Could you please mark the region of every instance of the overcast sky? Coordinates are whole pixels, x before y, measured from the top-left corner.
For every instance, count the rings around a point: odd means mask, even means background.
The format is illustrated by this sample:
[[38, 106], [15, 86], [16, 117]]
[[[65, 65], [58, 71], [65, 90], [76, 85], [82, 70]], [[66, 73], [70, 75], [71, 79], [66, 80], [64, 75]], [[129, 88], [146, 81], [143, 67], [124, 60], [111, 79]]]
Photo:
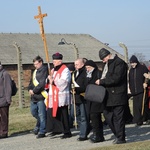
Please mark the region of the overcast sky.
[[100, 41], [105, 43], [109, 43], [110, 47], [123, 54], [123, 49], [119, 46], [119, 42], [123, 42], [128, 48], [129, 53], [129, 57], [135, 53], [142, 53], [145, 57], [146, 60], [150, 60], [150, 0], [86, 0], [1, 0], [0, 9], [0, 33], [40, 33], [38, 22], [34, 18], [38, 13], [38, 6], [41, 6], [42, 13], [47, 13], [48, 16], [44, 18], [44, 23], [45, 33], [75, 34], [89, 34], [96, 38]]

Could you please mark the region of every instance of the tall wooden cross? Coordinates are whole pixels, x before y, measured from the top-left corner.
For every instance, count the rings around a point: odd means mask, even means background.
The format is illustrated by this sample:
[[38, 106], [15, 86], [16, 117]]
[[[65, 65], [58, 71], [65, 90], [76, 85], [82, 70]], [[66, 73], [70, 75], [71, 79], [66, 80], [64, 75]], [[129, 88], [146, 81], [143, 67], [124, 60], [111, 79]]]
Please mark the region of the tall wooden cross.
[[47, 14], [43, 14], [41, 13], [41, 9], [39, 5], [38, 7], [38, 13], [40, 13], [36, 16], [34, 16], [34, 19], [38, 19], [38, 22], [40, 26], [40, 31], [42, 39], [44, 43], [44, 47], [46, 58], [46, 62], [47, 60], [49, 75], [50, 73], [50, 63], [49, 65], [50, 61], [49, 58], [47, 45], [46, 38], [44, 31], [43, 18], [47, 16]]

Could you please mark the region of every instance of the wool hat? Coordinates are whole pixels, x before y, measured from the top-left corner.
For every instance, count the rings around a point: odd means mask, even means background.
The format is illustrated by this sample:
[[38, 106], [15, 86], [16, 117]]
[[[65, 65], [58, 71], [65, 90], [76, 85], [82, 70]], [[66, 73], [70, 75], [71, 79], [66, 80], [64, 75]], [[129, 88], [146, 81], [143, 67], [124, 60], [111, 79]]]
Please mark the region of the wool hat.
[[138, 60], [136, 56], [134, 55], [132, 55], [130, 59], [130, 63], [138, 63]]
[[95, 68], [97, 68], [97, 66], [93, 60], [88, 60], [85, 62], [85, 66], [91, 66]]
[[103, 48], [101, 50], [100, 48], [99, 54], [99, 58], [102, 60], [111, 53], [107, 50], [108, 49]]
[[75, 71], [75, 69], [74, 64], [70, 64], [67, 66], [70, 71]]
[[63, 55], [58, 52], [54, 54], [53, 53], [52, 58], [54, 60], [62, 60], [63, 59]]

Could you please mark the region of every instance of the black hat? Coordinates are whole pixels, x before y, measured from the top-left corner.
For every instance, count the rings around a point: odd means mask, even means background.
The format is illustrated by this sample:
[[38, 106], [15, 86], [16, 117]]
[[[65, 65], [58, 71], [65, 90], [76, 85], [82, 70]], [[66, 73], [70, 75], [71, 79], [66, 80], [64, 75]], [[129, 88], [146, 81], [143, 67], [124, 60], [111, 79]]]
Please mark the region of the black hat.
[[100, 59], [102, 60], [111, 53], [107, 50], [108, 49], [103, 48], [101, 50], [100, 48], [99, 55]]
[[54, 60], [62, 60], [63, 59], [63, 55], [58, 52], [54, 54], [53, 53], [52, 58]]
[[130, 59], [130, 63], [138, 63], [138, 60], [136, 56], [134, 55], [132, 55]]
[[70, 64], [69, 63], [68, 68], [70, 71], [74, 71], [75, 69], [74, 64]]
[[91, 66], [95, 68], [97, 68], [97, 66], [94, 62], [93, 60], [88, 60], [85, 62], [85, 66]]

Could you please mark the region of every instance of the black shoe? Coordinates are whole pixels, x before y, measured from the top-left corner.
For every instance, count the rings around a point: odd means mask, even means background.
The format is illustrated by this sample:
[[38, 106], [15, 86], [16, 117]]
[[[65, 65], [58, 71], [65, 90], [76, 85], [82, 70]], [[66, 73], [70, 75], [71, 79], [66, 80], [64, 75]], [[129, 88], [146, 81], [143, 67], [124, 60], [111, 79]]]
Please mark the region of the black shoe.
[[64, 139], [72, 137], [72, 134], [70, 133], [66, 133], [60, 138], [63, 139]]
[[122, 144], [127, 142], [125, 140], [121, 140], [115, 139], [113, 142], [113, 144]]
[[96, 143], [105, 141], [104, 137], [101, 138], [99, 137], [94, 136], [91, 138], [90, 139], [92, 143]]
[[83, 141], [87, 140], [87, 137], [84, 138], [80, 137], [76, 140], [81, 141]]
[[0, 134], [0, 139], [7, 138], [8, 138], [8, 134], [2, 134], [1, 136]]
[[135, 125], [139, 126], [143, 125], [143, 122], [139, 122]]
[[45, 136], [45, 134], [38, 134], [36, 137], [37, 139], [42, 138], [46, 137]]

